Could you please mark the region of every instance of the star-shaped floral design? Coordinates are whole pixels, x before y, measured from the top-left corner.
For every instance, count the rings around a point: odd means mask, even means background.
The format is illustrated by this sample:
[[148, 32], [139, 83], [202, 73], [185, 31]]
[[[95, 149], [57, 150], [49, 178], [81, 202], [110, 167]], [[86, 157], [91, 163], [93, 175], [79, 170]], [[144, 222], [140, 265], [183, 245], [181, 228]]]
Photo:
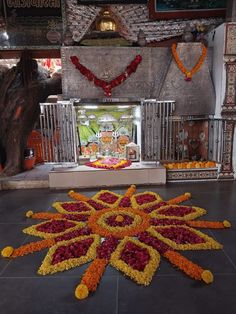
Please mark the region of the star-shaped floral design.
[[43, 238], [41, 241], [29, 243], [18, 248], [7, 247], [2, 250], [2, 257], [16, 258], [46, 248], [50, 248], [38, 271], [39, 275], [45, 275], [63, 271], [91, 262], [75, 291], [75, 295], [79, 300], [87, 297], [89, 293], [95, 291], [105, 269], [108, 264], [114, 267], [139, 284], [149, 285], [159, 265], [162, 256], [188, 275], [194, 279], [209, 283], [213, 282], [213, 274], [192, 262], [176, 251], [186, 250], [222, 249], [222, 245], [207, 235], [194, 228], [227, 228], [231, 226], [228, 221], [216, 222], [194, 220], [206, 213], [205, 209], [193, 206], [176, 205], [190, 198], [191, 194], [187, 193], [165, 202], [158, 194], [148, 191], [136, 194], [136, 188], [133, 184], [123, 196], [107, 190], [101, 190], [90, 198], [73, 191], [68, 192], [73, 201], [63, 202], [57, 202], [52, 205], [58, 213], [38, 212], [27, 211], [26, 216], [36, 219], [47, 220], [22, 230], [25, 233]]

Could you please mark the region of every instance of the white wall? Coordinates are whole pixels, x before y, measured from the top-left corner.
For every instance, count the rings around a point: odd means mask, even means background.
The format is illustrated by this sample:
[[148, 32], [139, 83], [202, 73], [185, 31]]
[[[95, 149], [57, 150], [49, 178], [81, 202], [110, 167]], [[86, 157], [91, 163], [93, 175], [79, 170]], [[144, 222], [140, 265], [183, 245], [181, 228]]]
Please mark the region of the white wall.
[[226, 78], [226, 74], [224, 66], [224, 48], [225, 28], [225, 24], [221, 24], [221, 25], [208, 34], [208, 38], [207, 38], [209, 46], [209, 47], [213, 47], [213, 69], [212, 76], [215, 89], [216, 96], [216, 100], [215, 117], [220, 119], [221, 115], [221, 108], [224, 100], [225, 92]]

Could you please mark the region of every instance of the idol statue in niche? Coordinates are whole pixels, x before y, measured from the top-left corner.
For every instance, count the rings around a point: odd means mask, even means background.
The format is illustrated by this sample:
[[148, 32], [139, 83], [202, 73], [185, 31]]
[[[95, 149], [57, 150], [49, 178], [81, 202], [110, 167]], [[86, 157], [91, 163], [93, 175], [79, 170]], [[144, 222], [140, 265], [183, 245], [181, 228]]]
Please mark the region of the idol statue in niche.
[[139, 161], [140, 159], [140, 149], [139, 145], [136, 144], [132, 142], [126, 145], [126, 159], [130, 160], [131, 161]]

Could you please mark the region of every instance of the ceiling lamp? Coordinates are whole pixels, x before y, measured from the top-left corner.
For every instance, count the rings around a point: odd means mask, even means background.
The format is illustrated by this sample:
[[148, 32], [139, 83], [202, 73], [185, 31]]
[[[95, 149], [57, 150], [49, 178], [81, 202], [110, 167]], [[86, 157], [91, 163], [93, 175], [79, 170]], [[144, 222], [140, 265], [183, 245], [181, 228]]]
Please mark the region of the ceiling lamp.
[[113, 32], [117, 31], [117, 26], [115, 20], [110, 16], [110, 12], [107, 10], [105, 10], [100, 18], [97, 23], [97, 30], [102, 32], [113, 31]]

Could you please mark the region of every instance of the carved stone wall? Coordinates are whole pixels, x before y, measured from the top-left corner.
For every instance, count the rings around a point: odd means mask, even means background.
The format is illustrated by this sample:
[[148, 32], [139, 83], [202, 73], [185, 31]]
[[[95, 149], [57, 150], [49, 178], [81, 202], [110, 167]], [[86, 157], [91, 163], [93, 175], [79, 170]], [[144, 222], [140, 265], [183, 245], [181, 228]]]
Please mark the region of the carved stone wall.
[[155, 86], [160, 86], [164, 74], [166, 70], [166, 65], [168, 62], [170, 52], [168, 48], [157, 49], [155, 48], [139, 48], [133, 47], [129, 48], [95, 47], [66, 47], [62, 49], [62, 64], [63, 78], [62, 82], [63, 88], [63, 95], [67, 98], [73, 98], [75, 97], [93, 99], [104, 98], [104, 93], [102, 89], [96, 86], [85, 78], [75, 67], [70, 60], [70, 56], [75, 55], [79, 58], [80, 62], [94, 73], [99, 78], [109, 81], [121, 74], [134, 58], [139, 54], [142, 56], [142, 61], [139, 65], [135, 73], [131, 74], [126, 81], [112, 90], [112, 97], [119, 98], [130, 98], [137, 99], [155, 97], [152, 93]]
[[[102, 89], [96, 86], [85, 78], [75, 67], [70, 60], [70, 56], [74, 55], [78, 57], [81, 63], [89, 69], [99, 78], [108, 81], [116, 77], [123, 72], [129, 63], [139, 54], [142, 56], [142, 61], [139, 65], [136, 72], [131, 75], [125, 82], [112, 90], [112, 97], [122, 99], [126, 98], [139, 99], [144, 98], [148, 99], [153, 98], [161, 100], [176, 100], [176, 114], [183, 115], [203, 115], [214, 114], [215, 97], [207, 59], [204, 63], [199, 72], [194, 75], [191, 82], [186, 82], [184, 74], [180, 71], [172, 57], [171, 50], [165, 47], [158, 48], [138, 47], [122, 48], [102, 47], [64, 47], [62, 50], [62, 68], [63, 74], [62, 78], [63, 94], [65, 98], [76, 98], [99, 99], [104, 98], [104, 93]], [[195, 65], [201, 54], [201, 43], [179, 44], [178, 52], [186, 67], [190, 69]]]
[[[137, 36], [141, 28], [144, 32], [148, 43], [155, 41], [159, 41], [181, 35], [187, 23], [189, 23], [193, 26], [200, 23], [213, 28], [222, 23], [224, 19], [220, 18], [191, 19], [191, 20], [184, 19], [172, 20], [149, 20], [149, 14], [147, 5], [130, 4], [128, 5], [109, 5], [110, 9], [122, 25], [121, 35], [126, 39], [136, 43], [137, 39]], [[101, 7], [92, 5], [87, 6], [79, 5], [77, 4], [77, 0], [66, 0], [67, 25], [73, 35], [73, 39], [77, 42], [79, 42], [87, 32], [90, 26], [98, 15], [101, 10]]]

